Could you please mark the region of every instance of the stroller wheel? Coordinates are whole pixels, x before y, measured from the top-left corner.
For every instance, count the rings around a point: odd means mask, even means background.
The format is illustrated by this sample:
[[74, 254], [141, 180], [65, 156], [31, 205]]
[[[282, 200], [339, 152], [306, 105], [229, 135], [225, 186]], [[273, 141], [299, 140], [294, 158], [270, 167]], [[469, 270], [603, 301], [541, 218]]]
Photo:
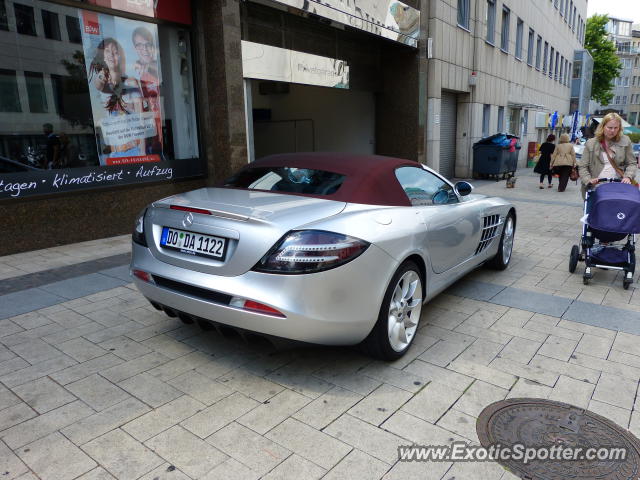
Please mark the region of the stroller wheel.
[[583, 283], [584, 285], [588, 285], [589, 284], [589, 280], [591, 279], [584, 277], [583, 278]]
[[623, 288], [626, 290], [628, 290], [630, 285], [631, 285], [632, 281], [629, 281], [625, 279], [623, 282]]
[[569, 264], [569, 271], [570, 273], [574, 273], [576, 269], [579, 258], [579, 248], [577, 245], [573, 245], [571, 250]]

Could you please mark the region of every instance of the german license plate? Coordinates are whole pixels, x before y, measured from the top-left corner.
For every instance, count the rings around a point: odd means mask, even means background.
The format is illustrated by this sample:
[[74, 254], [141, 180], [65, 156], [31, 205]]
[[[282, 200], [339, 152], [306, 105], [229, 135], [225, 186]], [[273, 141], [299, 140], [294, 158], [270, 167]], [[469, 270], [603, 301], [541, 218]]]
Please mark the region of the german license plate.
[[160, 245], [166, 248], [175, 249], [187, 254], [210, 257], [222, 260], [225, 258], [227, 246], [227, 239], [214, 236], [180, 230], [167, 227], [163, 227], [162, 233], [160, 241]]

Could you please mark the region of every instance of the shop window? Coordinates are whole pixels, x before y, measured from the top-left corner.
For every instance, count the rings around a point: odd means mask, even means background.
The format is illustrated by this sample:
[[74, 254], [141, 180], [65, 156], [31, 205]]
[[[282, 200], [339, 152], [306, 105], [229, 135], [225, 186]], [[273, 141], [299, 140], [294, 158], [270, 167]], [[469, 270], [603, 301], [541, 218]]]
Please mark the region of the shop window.
[[14, 3], [14, 9], [16, 20], [16, 27], [18, 33], [27, 35], [36, 36], [35, 20], [34, 13], [34, 8], [30, 6]]
[[[42, 16], [43, 35], [35, 39], [15, 35], [16, 49], [0, 52], [0, 64], [39, 65], [26, 71], [0, 70], [0, 158], [10, 159], [11, 169], [24, 164], [24, 171], [12, 171], [0, 179], [0, 199], [50, 194], [124, 184], [165, 181], [203, 175], [203, 165], [200, 159], [191, 49], [191, 31], [188, 25], [173, 23], [168, 19], [161, 24], [139, 18], [134, 20], [101, 11], [97, 12], [38, 0], [30, 0], [30, 6], [15, 4], [20, 33], [35, 35], [34, 12]], [[51, 138], [60, 142], [61, 157], [53, 160], [46, 158]], [[0, 160], [0, 172], [7, 166]]]
[[59, 22], [57, 13], [51, 12], [47, 10], [41, 10], [44, 30], [44, 34], [46, 38], [56, 40], [61, 40], [61, 36]]
[[24, 72], [27, 90], [29, 109], [31, 113], [47, 113], [47, 104], [46, 97], [43, 74], [38, 72]]
[[16, 72], [12, 70], [0, 69], [0, 112], [21, 112], [20, 100], [18, 90]]
[[0, 0], [0, 30], [9, 30], [8, 23], [5, 1], [4, 0]]
[[67, 14], [66, 19], [66, 23], [67, 31], [69, 42], [73, 43], [82, 44], [82, 36], [80, 28], [79, 20], [76, 15], [76, 17], [68, 16]]

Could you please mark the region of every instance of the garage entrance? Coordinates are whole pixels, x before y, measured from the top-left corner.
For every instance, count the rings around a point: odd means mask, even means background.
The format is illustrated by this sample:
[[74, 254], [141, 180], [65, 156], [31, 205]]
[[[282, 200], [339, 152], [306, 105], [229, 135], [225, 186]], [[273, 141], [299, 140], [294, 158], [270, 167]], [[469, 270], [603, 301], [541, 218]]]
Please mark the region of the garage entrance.
[[373, 154], [375, 150], [375, 102], [373, 93], [369, 92], [251, 79], [245, 79], [247, 102], [247, 113], [251, 156], [251, 160], [275, 153], [322, 151], [335, 151], [364, 154]]

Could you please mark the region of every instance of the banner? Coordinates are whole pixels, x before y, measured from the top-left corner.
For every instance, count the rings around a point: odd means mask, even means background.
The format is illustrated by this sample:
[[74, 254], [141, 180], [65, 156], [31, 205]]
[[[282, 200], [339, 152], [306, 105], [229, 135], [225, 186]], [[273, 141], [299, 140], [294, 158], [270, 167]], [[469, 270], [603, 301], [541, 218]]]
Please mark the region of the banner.
[[140, 15], [147, 16], [184, 24], [191, 24], [191, 5], [189, 0], [85, 0], [85, 2], [103, 7], [124, 11]]
[[163, 160], [163, 147], [161, 97], [160, 86], [162, 82], [159, 57], [157, 25], [81, 10], [79, 14], [81, 19], [83, 48], [100, 165], [116, 165], [155, 162]]

